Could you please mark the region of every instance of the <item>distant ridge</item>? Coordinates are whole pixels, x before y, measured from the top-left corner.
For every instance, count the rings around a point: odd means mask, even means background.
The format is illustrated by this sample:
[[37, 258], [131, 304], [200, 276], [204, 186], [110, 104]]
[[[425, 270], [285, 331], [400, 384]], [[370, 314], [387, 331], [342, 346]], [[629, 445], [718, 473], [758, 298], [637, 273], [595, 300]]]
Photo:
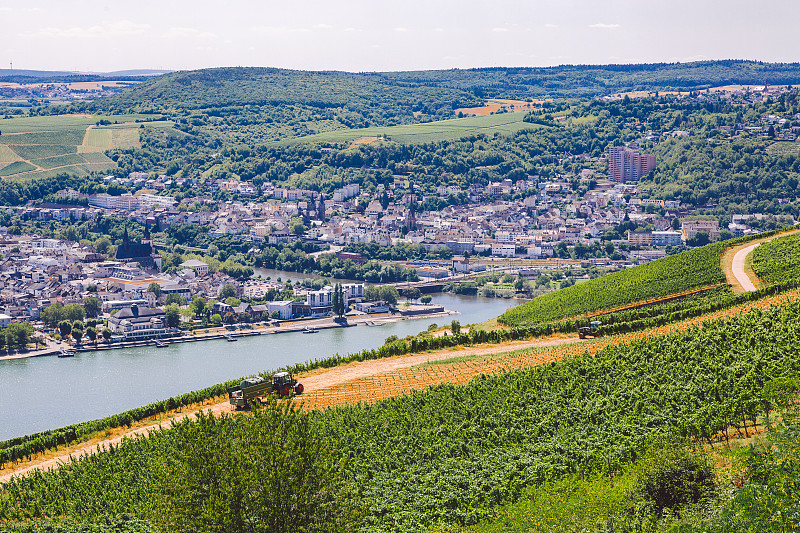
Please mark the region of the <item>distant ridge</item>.
[[117, 77], [151, 77], [173, 72], [169, 70], [143, 69], [134, 69], [109, 72], [87, 72], [65, 71], [26, 70], [24, 69], [0, 69], [0, 79], [7, 78], [40, 78], [44, 79], [71, 78], [109, 79]]

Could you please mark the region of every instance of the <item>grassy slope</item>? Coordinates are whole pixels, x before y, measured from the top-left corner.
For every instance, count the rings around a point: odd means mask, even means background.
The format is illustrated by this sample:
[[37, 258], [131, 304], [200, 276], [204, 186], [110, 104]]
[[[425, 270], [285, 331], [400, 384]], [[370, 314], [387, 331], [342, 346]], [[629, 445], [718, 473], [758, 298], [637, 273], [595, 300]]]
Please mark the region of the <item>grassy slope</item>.
[[419, 124], [331, 131], [314, 135], [285, 140], [274, 144], [282, 146], [303, 143], [319, 143], [342, 142], [371, 137], [387, 136], [390, 140], [405, 144], [411, 144], [456, 139], [471, 135], [482, 133], [487, 134], [499, 133], [506, 134], [514, 133], [523, 129], [541, 128], [543, 126], [522, 122], [526, 112], [520, 112], [486, 116], [445, 120]]
[[540, 296], [501, 315], [499, 321], [508, 325], [533, 324], [554, 321], [595, 311], [614, 308], [639, 301], [657, 298], [699, 287], [724, 282], [726, 277], [720, 265], [720, 255], [729, 242], [716, 243], [644, 264], [637, 267], [607, 275], [587, 282]]

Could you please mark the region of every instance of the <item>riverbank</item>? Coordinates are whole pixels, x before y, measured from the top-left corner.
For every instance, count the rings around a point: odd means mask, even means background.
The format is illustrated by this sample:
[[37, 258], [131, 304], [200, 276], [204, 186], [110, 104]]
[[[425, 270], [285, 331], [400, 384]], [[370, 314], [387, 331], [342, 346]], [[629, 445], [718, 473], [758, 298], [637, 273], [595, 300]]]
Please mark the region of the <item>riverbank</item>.
[[[377, 326], [400, 321], [452, 316], [461, 313], [436, 305], [430, 305], [430, 311], [423, 305], [416, 305], [408, 311], [402, 310], [397, 313], [365, 314], [347, 316], [345, 320], [339, 321], [332, 317], [306, 319], [283, 322], [276, 325], [255, 325], [245, 329], [229, 330], [223, 327], [210, 329], [200, 333], [193, 333], [159, 339], [168, 344], [180, 344], [194, 342], [226, 339], [232, 341], [242, 337], [303, 332], [315, 332], [326, 329], [355, 327], [360, 326]], [[144, 339], [135, 341], [85, 344], [69, 348], [78, 353], [82, 352], [103, 351], [130, 348], [156, 346], [156, 339]], [[0, 357], [0, 361], [21, 359], [59, 354], [61, 348], [55, 347], [43, 350], [23, 352]]]

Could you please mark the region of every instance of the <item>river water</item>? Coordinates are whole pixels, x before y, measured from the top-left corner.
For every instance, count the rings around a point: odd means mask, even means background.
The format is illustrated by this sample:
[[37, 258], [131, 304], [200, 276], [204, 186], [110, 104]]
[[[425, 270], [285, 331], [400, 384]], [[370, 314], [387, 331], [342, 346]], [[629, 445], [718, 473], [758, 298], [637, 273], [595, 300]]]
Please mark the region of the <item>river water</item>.
[[0, 440], [99, 418], [232, 379], [293, 364], [326, 357], [335, 353], [345, 354], [378, 347], [391, 335], [402, 337], [422, 331], [431, 323], [446, 324], [456, 318], [462, 325], [481, 322], [500, 315], [517, 301], [450, 294], [435, 294], [432, 301], [462, 314], [455, 316], [401, 321], [376, 327], [364, 326], [323, 330], [313, 336], [294, 333], [240, 338], [236, 343], [219, 340], [177, 344], [164, 348], [146, 347], [79, 353], [73, 358], [42, 357], [0, 362]]

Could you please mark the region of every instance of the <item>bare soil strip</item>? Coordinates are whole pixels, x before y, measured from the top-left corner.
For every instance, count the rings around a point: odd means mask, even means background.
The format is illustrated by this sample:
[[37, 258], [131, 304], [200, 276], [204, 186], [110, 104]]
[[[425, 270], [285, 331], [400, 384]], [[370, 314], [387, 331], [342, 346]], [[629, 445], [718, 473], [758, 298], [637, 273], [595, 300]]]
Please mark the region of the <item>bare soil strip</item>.
[[800, 232], [800, 230], [792, 230], [783, 233], [752, 241], [727, 249], [721, 256], [721, 266], [726, 276], [727, 283], [732, 286], [735, 293], [741, 293], [755, 290], [764, 284], [750, 269], [746, 267], [746, 260], [749, 253], [759, 245], [772, 240]]

